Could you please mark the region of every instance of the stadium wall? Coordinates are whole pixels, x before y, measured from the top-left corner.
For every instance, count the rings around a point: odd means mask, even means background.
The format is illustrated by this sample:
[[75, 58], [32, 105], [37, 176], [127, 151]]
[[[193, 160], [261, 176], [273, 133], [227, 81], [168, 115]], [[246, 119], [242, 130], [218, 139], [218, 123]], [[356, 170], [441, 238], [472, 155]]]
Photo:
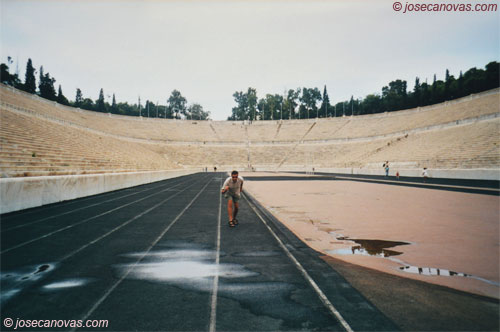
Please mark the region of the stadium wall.
[[200, 169], [185, 169], [181, 170], [140, 172], [113, 173], [86, 175], [50, 176], [15, 178], [6, 178], [0, 179], [0, 213], [6, 213], [39, 206], [103, 193], [149, 183], [160, 181], [185, 175], [192, 174], [200, 171]]
[[[495, 180], [500, 181], [500, 170], [496, 169], [428, 169], [428, 177], [433, 178], [461, 179], [482, 180]], [[323, 173], [333, 173], [351, 175], [374, 175], [385, 176], [385, 171], [381, 166], [380, 169], [354, 168], [315, 168], [313, 171]], [[395, 176], [397, 171], [401, 177], [422, 177], [422, 173], [423, 169], [400, 169], [391, 165], [390, 170], [390, 176]], [[299, 171], [297, 170], [282, 168], [283, 171]], [[308, 169], [307, 172], [312, 172], [312, 169]]]
[[[277, 168], [270, 165], [256, 165], [253, 170], [245, 169], [246, 171], [271, 172], [326, 173], [352, 175], [372, 175], [385, 176], [385, 171], [381, 164], [379, 168], [328, 168], [299, 165], [288, 165]], [[493, 180], [500, 181], [500, 169], [495, 168], [493, 169], [427, 169], [429, 177], [434, 178], [460, 179], [483, 180]], [[405, 167], [394, 162], [390, 167], [390, 171], [389, 176], [395, 176], [397, 171], [401, 177], [422, 177], [423, 169], [418, 169]]]

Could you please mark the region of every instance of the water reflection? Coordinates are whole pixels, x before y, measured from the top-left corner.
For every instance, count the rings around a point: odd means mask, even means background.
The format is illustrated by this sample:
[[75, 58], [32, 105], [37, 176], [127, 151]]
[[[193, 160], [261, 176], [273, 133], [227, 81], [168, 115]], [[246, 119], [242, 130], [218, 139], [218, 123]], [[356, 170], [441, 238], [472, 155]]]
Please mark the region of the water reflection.
[[425, 268], [413, 266], [404, 266], [399, 268], [405, 272], [423, 275], [430, 276], [454, 276], [469, 277], [470, 275], [464, 273], [460, 273], [444, 269], [432, 268], [425, 267]]
[[402, 254], [402, 252], [386, 249], [389, 248], [411, 244], [407, 242], [395, 241], [378, 240], [358, 239], [352, 239], [344, 237], [337, 237], [337, 240], [345, 240], [352, 241], [358, 244], [357, 246], [353, 246], [350, 248], [346, 248], [327, 251], [331, 254], [344, 255], [363, 255], [367, 256], [388, 257], [400, 255]]
[[357, 244], [349, 248], [345, 248], [333, 250], [328, 250], [327, 253], [334, 255], [357, 255], [370, 256], [390, 259], [395, 262], [402, 265], [399, 269], [404, 272], [428, 276], [462, 277], [475, 279], [492, 285], [499, 286], [500, 284], [497, 282], [485, 279], [474, 275], [437, 268], [411, 266], [397, 258], [392, 257], [400, 255], [404, 252], [386, 249], [393, 247], [407, 245], [412, 243], [397, 241], [374, 240], [362, 239], [353, 239], [342, 236], [335, 236], [335, 232], [329, 232], [337, 238], [337, 240], [344, 241], [351, 241]]

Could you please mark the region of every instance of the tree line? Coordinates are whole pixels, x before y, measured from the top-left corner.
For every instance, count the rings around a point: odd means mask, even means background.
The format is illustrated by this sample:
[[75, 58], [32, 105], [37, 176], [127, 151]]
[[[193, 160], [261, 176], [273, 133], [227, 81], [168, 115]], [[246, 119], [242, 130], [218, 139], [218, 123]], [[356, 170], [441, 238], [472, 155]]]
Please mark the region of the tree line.
[[[232, 108], [232, 113], [227, 120], [262, 120], [319, 118], [380, 113], [401, 110], [434, 104], [499, 87], [500, 64], [494, 61], [487, 64], [484, 69], [471, 68], [456, 78], [446, 70], [444, 80], [438, 80], [434, 74], [433, 83], [421, 82], [419, 77], [416, 77], [413, 90], [408, 91], [407, 82], [399, 79], [392, 81], [381, 89], [381, 93], [368, 94], [364, 99], [353, 99], [331, 103], [326, 86], [324, 86], [322, 94], [318, 88], [305, 88], [290, 89], [283, 94], [266, 94], [264, 98], [258, 98], [256, 89], [250, 87], [245, 91], [234, 92], [233, 96], [236, 106]], [[8, 56], [8, 64], [0, 63], [0, 78], [3, 83], [61, 104], [93, 111], [125, 115], [178, 119], [183, 118], [204, 120], [210, 118], [210, 112], [204, 111], [202, 105], [195, 103], [188, 105], [187, 100], [178, 90], [173, 90], [164, 105], [147, 100], [143, 105], [139, 96], [137, 104], [131, 104], [116, 101], [115, 93], [107, 98], [111, 103], [106, 100], [103, 89], [100, 89], [98, 99], [94, 101], [88, 97], [84, 97], [81, 89], [77, 88], [74, 101], [67, 100], [60, 84], [56, 93], [55, 84], [56, 80], [41, 66], [38, 72], [39, 76], [37, 87], [36, 71], [30, 58], [27, 63], [24, 84], [16, 74], [11, 74], [8, 66], [12, 64], [12, 58]]]
[[331, 103], [327, 90], [325, 85], [322, 93], [318, 88], [304, 88], [290, 89], [283, 94], [266, 94], [264, 98], [258, 98], [256, 89], [250, 87], [245, 91], [237, 91], [233, 95], [236, 106], [232, 108], [232, 113], [227, 120], [264, 120], [320, 118], [370, 114], [396, 111], [434, 104], [499, 87], [500, 67], [498, 62], [494, 61], [487, 64], [484, 69], [471, 68], [464, 73], [460, 72], [458, 79], [450, 74], [448, 68], [445, 73], [445, 80], [438, 80], [434, 74], [432, 85], [422, 81], [416, 76], [414, 89], [408, 92], [407, 81], [398, 79], [381, 88], [381, 93], [370, 94], [362, 99], [356, 99], [352, 97], [348, 100]]
[[187, 99], [177, 90], [173, 90], [164, 105], [147, 100], [143, 105], [139, 96], [137, 104], [129, 104], [126, 102], [117, 102], [114, 92], [110, 103], [106, 100], [104, 92], [101, 87], [98, 98], [94, 101], [89, 97], [84, 97], [81, 89], [77, 88], [74, 101], [69, 101], [63, 93], [61, 85], [58, 86], [58, 90], [56, 93], [55, 86], [56, 79], [47, 72], [45, 72], [42, 65], [38, 72], [39, 75], [37, 87], [36, 74], [37, 73], [30, 58], [27, 62], [24, 84], [17, 73], [11, 74], [9, 68], [13, 61], [11, 57], [8, 57], [8, 64], [0, 63], [0, 78], [2, 83], [9, 85], [29, 93], [34, 94], [46, 99], [54, 101], [60, 104], [98, 112], [109, 113], [132, 116], [139, 116], [159, 118], [180, 119], [182, 115], [187, 119], [205, 120], [210, 118], [210, 111], [205, 111], [201, 105], [197, 103], [188, 104]]

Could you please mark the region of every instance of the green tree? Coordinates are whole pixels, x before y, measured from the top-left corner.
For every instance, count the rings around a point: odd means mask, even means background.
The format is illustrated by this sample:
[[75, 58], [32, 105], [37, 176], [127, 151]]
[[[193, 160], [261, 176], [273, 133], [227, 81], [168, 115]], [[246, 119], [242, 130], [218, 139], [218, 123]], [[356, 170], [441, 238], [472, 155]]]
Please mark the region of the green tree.
[[421, 88], [420, 81], [419, 77], [416, 77], [415, 82], [415, 84], [412, 97], [413, 102], [412, 106], [415, 107], [420, 106], [421, 100]]
[[331, 109], [330, 100], [327, 91], [326, 85], [325, 84], [322, 99], [322, 103], [320, 107], [320, 117], [328, 117], [329, 115], [330, 107]]
[[35, 70], [33, 66], [32, 61], [31, 59], [28, 59], [25, 75], [25, 82], [23, 88], [23, 90], [29, 93], [35, 94], [36, 92], [36, 87]]
[[433, 82], [431, 86], [430, 99], [430, 103], [434, 104], [435, 103], [441, 98], [438, 97], [437, 88], [437, 76], [435, 73], [433, 77]]
[[138, 116], [137, 109], [137, 105], [130, 105], [127, 103], [118, 103], [117, 106], [117, 113], [122, 115], [133, 116]]
[[[9, 66], [6, 64], [2, 63], [0, 66], [0, 81], [5, 84], [8, 85], [18, 88], [22, 88], [22, 84], [19, 79], [17, 74], [10, 74]], [[8, 57], [9, 61], [10, 64], [12, 61], [10, 57]]]
[[310, 89], [312, 88], [302, 88], [302, 94], [300, 98], [301, 104], [301, 109], [302, 113], [306, 113], [305, 116], [307, 113], [307, 118], [317, 117], [318, 111], [317, 102], [321, 101], [321, 94], [318, 88]]
[[300, 95], [300, 89], [292, 90], [294, 89], [289, 89], [287, 93], [287, 96], [284, 102], [283, 108], [284, 112], [283, 118], [287, 118], [292, 119], [296, 118], [295, 109], [297, 108]]
[[431, 96], [431, 91], [430, 93], [431, 87], [426, 83], [428, 82], [425, 82], [421, 84], [421, 105], [419, 106], [425, 106], [430, 104]]
[[156, 105], [154, 103], [149, 100], [147, 100], [144, 108], [148, 117], [151, 117], [152, 114], [155, 114], [154, 109], [155, 111]]
[[481, 91], [481, 81], [483, 77], [483, 71], [474, 67], [473, 67], [464, 73], [464, 85], [465, 95], [468, 95], [472, 93], [477, 93]]
[[258, 98], [257, 97], [257, 93], [256, 89], [249, 87], [246, 94], [247, 94], [247, 109], [248, 117], [251, 121], [256, 119], [257, 107], [257, 102]]
[[8, 65], [4, 63], [3, 62], [0, 66], [0, 79], [3, 84], [10, 85], [12, 86], [13, 84], [12, 75], [10, 74]]
[[61, 85], [59, 85], [57, 99], [56, 101], [60, 104], [65, 105], [69, 105], [69, 103], [67, 99], [63, 94], [62, 90]]
[[488, 90], [491, 89], [496, 88], [500, 86], [500, 63], [498, 62], [494, 61], [489, 63], [486, 66], [485, 84], [484, 88]]
[[283, 119], [283, 108], [284, 96], [279, 94], [275, 94], [273, 97], [275, 105], [275, 111], [273, 115], [274, 120]]
[[104, 93], [102, 87], [100, 90], [99, 97], [96, 103], [96, 110], [99, 112], [106, 112], [105, 101]]
[[44, 73], [43, 66], [41, 66], [39, 72], [39, 93], [41, 96], [42, 92], [42, 87], [41, 89], [42, 84], [44, 81]]
[[186, 112], [186, 106], [187, 102], [186, 98], [184, 98], [178, 90], [173, 90], [168, 100], [168, 106], [171, 112], [171, 113], [175, 113], [175, 117], [176, 119], [180, 119], [180, 117], [179, 113], [181, 114], [185, 114]]
[[370, 114], [379, 113], [383, 112], [382, 107], [382, 102], [380, 96], [375, 94], [368, 94], [363, 101], [363, 108], [365, 112], [365, 114]]
[[241, 91], [236, 91], [238, 92], [233, 93], [233, 98], [237, 105], [236, 106], [232, 108], [232, 113], [228, 120], [232, 120], [233, 121], [238, 120], [242, 120], [247, 119], [248, 105], [248, 96], [245, 92]]
[[397, 80], [389, 83], [389, 86], [384, 86], [382, 89], [382, 96], [384, 107], [386, 111], [392, 111], [402, 109], [407, 105], [407, 82], [403, 80]]
[[200, 120], [205, 120], [209, 119], [210, 115], [210, 112], [208, 112], [204, 111], [202, 106], [200, 104], [194, 103], [195, 104], [191, 104], [188, 108], [188, 114], [189, 112], [191, 118], [193, 119]]
[[258, 101], [256, 89], [249, 87], [246, 92], [240, 91], [236, 91], [233, 95], [234, 100], [237, 104], [232, 109], [232, 113], [228, 120], [255, 120], [257, 116], [257, 105]]
[[94, 101], [90, 98], [84, 98], [82, 101], [81, 108], [84, 109], [91, 111], [93, 111], [95, 110], [95, 106]]
[[462, 97], [464, 96], [464, 92], [463, 81], [464, 83], [463, 75], [462, 71], [460, 71], [459, 78], [457, 80], [457, 97]]
[[83, 100], [83, 96], [81, 91], [78, 87], [76, 90], [76, 94], [75, 99], [74, 106], [79, 107], [82, 105]]
[[111, 109], [111, 113], [118, 113], [118, 109], [116, 101], [115, 94], [113, 93]]
[[456, 97], [457, 91], [453, 91], [452, 87], [455, 80], [454, 76], [450, 74], [448, 69], [446, 69], [444, 87], [443, 96], [442, 101], [447, 100], [455, 99]]
[[264, 98], [263, 98], [262, 98], [258, 100], [257, 107], [257, 114], [256, 119], [265, 120], [266, 101]]
[[281, 114], [280, 114], [282, 106], [283, 98], [283, 96], [277, 94], [271, 95], [273, 94], [267, 94], [264, 100], [263, 105], [263, 119], [266, 120], [276, 120], [281, 118]]
[[39, 87], [40, 95], [41, 97], [49, 100], [56, 101], [57, 97], [56, 92], [54, 87], [54, 83], [57, 81], [53, 78], [51, 78], [49, 73], [44, 74], [43, 67], [44, 66], [41, 66], [40, 71], [40, 80]]
[[353, 114], [354, 116], [354, 99], [352, 95], [351, 98], [349, 102], [349, 106], [348, 113], [350, 113], [352, 117]]

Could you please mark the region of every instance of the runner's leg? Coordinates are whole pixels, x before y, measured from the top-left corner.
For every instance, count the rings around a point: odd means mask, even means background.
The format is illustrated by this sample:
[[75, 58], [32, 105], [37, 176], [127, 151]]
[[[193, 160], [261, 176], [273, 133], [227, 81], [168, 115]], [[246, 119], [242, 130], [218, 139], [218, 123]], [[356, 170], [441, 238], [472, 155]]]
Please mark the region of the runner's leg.
[[236, 200], [236, 202], [234, 202], [234, 213], [233, 220], [236, 219], [237, 214], [239, 209], [239, 204]]
[[231, 222], [233, 219], [233, 201], [230, 197], [228, 200], [228, 213], [229, 221]]

